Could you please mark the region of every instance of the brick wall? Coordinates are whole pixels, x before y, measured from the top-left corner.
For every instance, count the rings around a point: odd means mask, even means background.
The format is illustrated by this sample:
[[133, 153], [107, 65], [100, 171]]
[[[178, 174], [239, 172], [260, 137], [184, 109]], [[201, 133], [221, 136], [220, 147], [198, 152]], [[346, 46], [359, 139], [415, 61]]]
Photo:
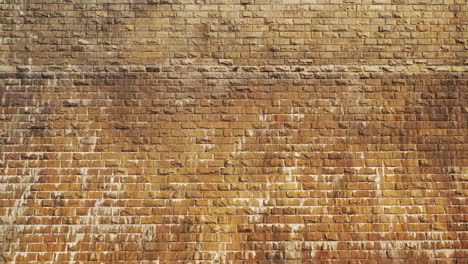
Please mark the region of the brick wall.
[[0, 137], [0, 261], [7, 263], [320, 263], [467, 263], [468, 232], [467, 79], [467, 4], [465, 0], [61, 0], [2, 0], [0, 6], [0, 88], [1, 94]]

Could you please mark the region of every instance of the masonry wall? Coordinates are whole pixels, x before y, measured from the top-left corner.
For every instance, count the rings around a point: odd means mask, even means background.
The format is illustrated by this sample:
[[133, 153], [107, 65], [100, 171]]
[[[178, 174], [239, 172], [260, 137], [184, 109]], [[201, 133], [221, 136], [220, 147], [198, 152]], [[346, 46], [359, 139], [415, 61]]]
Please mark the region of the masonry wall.
[[67, 0], [2, 0], [0, 6], [0, 88], [1, 93], [0, 138], [0, 261], [7, 263], [409, 263], [468, 263], [468, 230], [468, 167], [467, 2], [463, 0]]

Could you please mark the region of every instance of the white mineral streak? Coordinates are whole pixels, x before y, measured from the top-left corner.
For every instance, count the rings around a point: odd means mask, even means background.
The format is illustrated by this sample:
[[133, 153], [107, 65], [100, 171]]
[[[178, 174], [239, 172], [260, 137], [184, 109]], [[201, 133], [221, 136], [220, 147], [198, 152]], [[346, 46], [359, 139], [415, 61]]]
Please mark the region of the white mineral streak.
[[[7, 225], [2, 225], [2, 227], [7, 230], [1, 230], [4, 231], [10, 230], [9, 231], [15, 234], [21, 234], [26, 226], [20, 226], [15, 223], [20, 217], [25, 217], [25, 213], [27, 209], [27, 201], [30, 197], [32, 191], [32, 187], [38, 182], [40, 169], [34, 168], [29, 169], [22, 169], [26, 171], [22, 176], [20, 183], [15, 185], [19, 186], [20, 194], [19, 198], [15, 200], [13, 207], [9, 208], [5, 223], [6, 221]], [[9, 252], [14, 253], [12, 263], [16, 263], [16, 258], [24, 252], [19, 251], [20, 239], [16, 238], [10, 246]], [[28, 167], [26, 161], [25, 167]]]

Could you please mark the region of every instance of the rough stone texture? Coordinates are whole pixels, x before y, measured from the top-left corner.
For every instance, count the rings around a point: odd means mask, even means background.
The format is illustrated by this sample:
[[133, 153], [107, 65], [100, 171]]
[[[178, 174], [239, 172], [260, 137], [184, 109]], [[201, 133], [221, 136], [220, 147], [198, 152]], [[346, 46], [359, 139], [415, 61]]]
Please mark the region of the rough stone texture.
[[7, 263], [87, 263], [468, 263], [468, 203], [467, 112], [468, 108], [467, 3], [463, 0], [62, 0], [2, 0], [0, 6], [0, 88], [1, 94], [0, 137], [0, 260]]

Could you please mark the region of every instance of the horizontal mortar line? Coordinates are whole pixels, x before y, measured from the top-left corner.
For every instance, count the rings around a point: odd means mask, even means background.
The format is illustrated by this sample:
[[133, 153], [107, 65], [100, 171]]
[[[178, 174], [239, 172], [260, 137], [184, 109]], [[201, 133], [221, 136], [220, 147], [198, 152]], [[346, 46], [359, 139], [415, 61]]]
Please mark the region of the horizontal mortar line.
[[[169, 253], [185, 253], [189, 252], [194, 253], [227, 253], [254, 252], [258, 253], [261, 252], [284, 252], [285, 249], [245, 250], [247, 249], [231, 250], [210, 250], [188, 249], [173, 250], [161, 248], [148, 250], [141, 249], [131, 250], [121, 250], [117, 251], [113, 250], [100, 250], [99, 253], [106, 254], [117, 254], [120, 252], [127, 252], [150, 253], [154, 252]], [[198, 243], [218, 243], [223, 244], [244, 243], [274, 243], [283, 244], [290, 243], [294, 244], [299, 243], [329, 243], [352, 242], [355, 240], [319, 240], [315, 241], [301, 240], [277, 240], [263, 241], [259, 240], [251, 241], [240, 240], [234, 241], [229, 240], [220, 242], [214, 241], [192, 242], [194, 241], [184, 242], [162, 241], [149, 241], [145, 242], [137, 241], [128, 243], [181, 243], [185, 244]], [[360, 252], [371, 251], [427, 251], [433, 252], [446, 251], [462, 251], [466, 250], [460, 247], [454, 248], [437, 248], [419, 249], [415, 248], [391, 249], [386, 246], [388, 248], [380, 249], [294, 249], [293, 252], [300, 252], [309, 251], [313, 252], [322, 250], [326, 252], [356, 251]], [[18, 254], [60, 253], [62, 254], [81, 253], [85, 254], [90, 253], [96, 253], [96, 251], [82, 251], [81, 249], [77, 250], [58, 251], [17, 251]], [[298, 260], [316, 260], [316, 258], [311, 256], [312, 257], [290, 258], [282, 258], [281, 260], [287, 260], [291, 261]], [[456, 260], [461, 258], [455, 256], [451, 257], [444, 256], [438, 257], [431, 256], [431, 259], [439, 259], [448, 260], [452, 259]], [[88, 242], [79, 242], [82, 243], [105, 243], [107, 244], [112, 243], [119, 244], [126, 243], [122, 241], [116, 242], [98, 242], [90, 241]], [[356, 260], [363, 259], [370, 260], [367, 258], [359, 258], [352, 256], [354, 257], [340, 258], [341, 259]], [[326, 260], [330, 261], [337, 260], [335, 257], [321, 257], [322, 261]], [[192, 261], [212, 261], [212, 258], [199, 258]], [[397, 243], [410, 242], [419, 242], [421, 241], [409, 240], [398, 240]], [[232, 261], [239, 261], [243, 260], [248, 261], [253, 260], [249, 258], [237, 258]], [[392, 260], [408, 260], [408, 258], [402, 257], [393, 257]], [[274, 257], [268, 258], [261, 259], [265, 261], [269, 260], [274, 261]], [[369, 241], [369, 243], [376, 243], [376, 240], [360, 240], [363, 241]], [[71, 244], [76, 242], [71, 241], [69, 242], [60, 242], [64, 244]], [[121, 262], [128, 262], [123, 260], [120, 261], [112, 260], [112, 263]], [[143, 262], [150, 261], [153, 263], [156, 260], [138, 260]], [[173, 261], [184, 263], [188, 260], [180, 261], [173, 259]], [[446, 242], [452, 240], [441, 240], [441, 242]], [[40, 244], [40, 242], [30, 243], [33, 244]], [[386, 243], [384, 240], [380, 243]], [[396, 242], [390, 241], [389, 243], [394, 243]], [[427, 240], [430, 241], [437, 241], [435, 240]], [[409, 259], [415, 259], [414, 257]]]
[[[427, 215], [427, 213], [419, 213], [415, 214], [405, 213], [396, 214], [386, 213], [363, 214], [339, 213], [336, 214], [324, 213], [322, 214], [293, 214], [288, 216], [308, 217], [315, 216], [361, 216], [365, 215], [372, 216], [378, 215], [385, 216], [410, 216], [414, 217], [416, 216]], [[199, 208], [237, 208], [240, 210], [247, 208], [265, 208], [269, 209], [280, 208], [330, 208], [330, 207], [334, 208], [339, 205], [306, 206], [299, 205], [295, 206], [270, 206], [260, 205], [256, 206], [246, 205], [240, 206], [214, 206], [196, 207]], [[118, 210], [125, 209], [145, 209], [149, 208], [154, 209], [164, 209], [173, 208], [173, 206], [166, 206], [128, 207], [97, 206], [92, 207], [27, 207], [30, 208], [43, 209], [47, 208], [54, 209], [60, 208], [67, 209], [81, 208], [82, 209], [103, 209], [101, 210], [110, 209]], [[266, 216], [264, 217], [283, 215], [281, 214], [269, 214], [265, 212], [259, 212], [254, 214], [207, 214], [213, 216]], [[110, 216], [121, 217], [126, 217], [135, 216], [144, 217], [167, 216], [159, 214], [155, 215], [131, 214], [133, 215], [95, 215], [95, 217], [106, 217]], [[402, 208], [402, 206], [394, 205], [396, 206], [383, 206], [379, 205], [367, 206], [341, 205], [342, 207], [383, 208]], [[417, 223], [421, 224], [430, 223], [467, 223], [461, 220], [457, 222], [408, 222], [411, 223]], [[455, 213], [435, 213], [430, 215], [445, 216], [455, 216]], [[51, 218], [67, 217], [67, 215], [58, 215], [56, 216], [46, 215], [36, 217]], [[202, 216], [197, 214], [169, 214], [173, 216]], [[424, 205], [413, 205], [403, 207], [409, 209], [415, 207], [427, 207]], [[111, 200], [124, 201], [124, 199], [103, 199], [107, 201]], [[71, 217], [84, 217], [89, 215], [77, 215]], [[454, 205], [452, 206], [444, 206], [447, 207], [460, 207], [460, 205]], [[146, 199], [150, 201], [155, 200], [163, 200], [161, 199]], [[37, 216], [35, 215], [28, 216], [22, 216], [23, 218], [28, 217]], [[192, 208], [190, 207], [180, 207], [185, 209]], [[13, 207], [2, 207], [5, 208], [15, 208]], [[376, 222], [379, 223], [389, 223], [387, 222]], [[171, 200], [169, 198], [165, 201]], [[68, 198], [63, 200], [69, 200]]]
[[[96, 224], [93, 223], [89, 224], [61, 224], [33, 224], [29, 225], [19, 224], [15, 224], [15, 227], [27, 228], [28, 227], [47, 227], [58, 228], [62, 226], [67, 226], [86, 227], [91, 226], [95, 227], [97, 226], [105, 228], [108, 227], [119, 227], [124, 228], [128, 226], [132, 227], [136, 225], [148, 225], [169, 226], [173, 226], [177, 227], [179, 226], [188, 224], [198, 226], [208, 226], [206, 227], [217, 225], [250, 225], [255, 226], [268, 225], [261, 223], [241, 223], [237, 224], [205, 223], [196, 224], [192, 223], [176, 223], [172, 224], [158, 223], [131, 223], [133, 224], [126, 223], [104, 224], [100, 223]], [[366, 233], [370, 234], [381, 233], [395, 233], [399, 234], [414, 233], [441, 233], [456, 232], [461, 234], [468, 233], [468, 231], [460, 230], [443, 230], [439, 231], [435, 230], [417, 231], [406, 231], [408, 230], [399, 232], [393, 231], [371, 231], [367, 232], [357, 231], [347, 231], [353, 233]], [[284, 225], [304, 225], [304, 226], [316, 224], [324, 224], [333, 225], [346, 224], [344, 223], [324, 223], [320, 222], [316, 223], [301, 223], [293, 222], [295, 223], [283, 224]], [[341, 231], [329, 232], [331, 231], [323, 231], [305, 230], [297, 233], [341, 233]], [[357, 225], [362, 224], [406, 224], [406, 222], [402, 222], [370, 223], [362, 222], [364, 223], [348, 223]], [[180, 234], [195, 234], [198, 232], [181, 232]], [[62, 234], [57, 232], [51, 233], [46, 232], [42, 234]], [[253, 232], [240, 232], [243, 233], [255, 233]], [[272, 233], [273, 231], [269, 232], [261, 232], [264, 233]], [[281, 232], [284, 233], [288, 233], [291, 231]], [[174, 232], [165, 232], [168, 233], [176, 233]], [[205, 232], [208, 233], [216, 233], [214, 232]], [[202, 216], [208, 216], [206, 215], [199, 215]], [[436, 241], [442, 241], [440, 240], [433, 240]], [[119, 234], [123, 234], [120, 231]], [[132, 232], [126, 232], [131, 234]], [[426, 239], [421, 241], [427, 241]]]
[[[155, 217], [163, 217], [167, 216], [178, 217], [185, 217], [210, 216], [237, 216], [254, 217], [258, 216], [267, 217], [274, 217], [284, 214], [271, 214], [267, 212], [261, 212], [250, 214], [240, 214], [230, 213], [221, 214], [217, 213], [213, 214], [188, 214], [186, 212], [179, 214], [136, 214], [117, 215], [113, 214], [93, 215], [94, 216], [103, 218], [112, 216], [113, 217], [129, 217], [136, 216], [144, 218]], [[354, 217], [367, 215], [368, 216], [387, 216], [398, 217], [403, 216], [414, 217], [427, 215], [427, 213], [419, 213], [415, 214], [403, 213], [393, 213], [389, 214], [385, 213], [362, 213], [364, 214], [339, 213], [333, 214], [327, 213], [311, 214], [289, 214], [285, 216], [310, 217], [324, 217], [322, 216], [334, 217], [343, 216]], [[126, 209], [132, 209], [136, 210], [143, 209], [150, 209], [159, 210], [176, 209], [174, 205], [168, 206], [129, 207], [96, 206], [92, 207], [76, 207], [82, 209], [110, 210], [114, 211]], [[230, 208], [242, 210], [248, 208], [263, 208], [267, 209], [290, 208], [303, 208], [299, 205], [295, 206], [268, 206], [260, 205], [256, 206], [244, 205], [240, 206], [212, 206], [198, 207], [201, 208], [211, 208], [215, 209], [224, 208]], [[433, 221], [425, 222], [404, 222], [406, 223], [419, 224], [440, 223], [453, 224], [468, 224], [460, 219], [459, 221], [445, 222], [437, 222]], [[389, 209], [396, 208], [402, 208], [402, 206], [381, 206], [377, 205], [369, 206], [358, 206], [342, 205], [340, 206], [344, 207], [383, 208]], [[314, 208], [326, 209], [335, 208], [340, 205], [333, 204], [329, 205], [313, 206], [304, 206], [309, 209]], [[27, 207], [31, 209], [74, 209], [75, 207]], [[59, 218], [67, 217], [70, 215], [43, 215], [37, 217], [54, 219]], [[459, 214], [451, 213], [436, 213], [435, 216], [456, 216]], [[424, 205], [413, 205], [411, 206], [405, 206], [404, 209], [410, 209], [416, 207], [427, 207]], [[443, 206], [446, 208], [449, 207], [454, 209], [462, 206], [460, 205], [454, 205], [452, 206]], [[88, 217], [91, 215], [75, 215], [69, 217]], [[122, 199], [101, 199], [107, 201], [113, 200], [118, 201], [126, 201]], [[27, 216], [21, 216], [22, 218], [35, 217], [35, 215], [29, 215]], [[162, 201], [162, 199], [147, 199], [148, 201], [157, 200]], [[388, 222], [372, 222], [375, 223], [390, 223]], [[187, 206], [182, 208], [187, 209], [192, 208]], [[15, 207], [3, 207], [12, 209]], [[308, 221], [314, 223], [319, 221]], [[341, 222], [344, 223], [352, 223], [350, 222]], [[165, 200], [170, 202], [170, 199]]]
[[[393, 200], [400, 198], [406, 198], [430, 200], [436, 197], [445, 200], [453, 199], [464, 200], [468, 197], [446, 197], [434, 196], [430, 197], [426, 196], [422, 197], [360, 197], [350, 198], [342, 197], [338, 198], [328, 197], [314, 197], [310, 198], [296, 197], [288, 197], [266, 198], [261, 197], [249, 198], [205, 198], [201, 197], [195, 198], [156, 198], [146, 197], [148, 198], [114, 197], [86, 198], [37, 198], [25, 199], [37, 202], [46, 201], [63, 201], [67, 202], [76, 201], [84, 201], [89, 202], [94, 201], [99, 202], [106, 201], [112, 201], [116, 203], [124, 201], [130, 201], [134, 202], [139, 201], [165, 201], [165, 205], [131, 206], [98, 205], [99, 208], [119, 209], [128, 208], [171, 208], [179, 202], [192, 201], [198, 200], [205, 201], [212, 201], [221, 199], [230, 205], [215, 205], [197, 206], [197, 208], [246, 208], [244, 207], [255, 208], [288, 207], [295, 208], [328, 208], [338, 206], [337, 202], [312, 205], [304, 205], [300, 204], [292, 205], [265, 205], [265, 203], [280, 200], [297, 201], [303, 203], [313, 200], [320, 200], [343, 201], [356, 200], [362, 198], [370, 198], [365, 201]], [[361, 205], [348, 203], [342, 205], [343, 207], [382, 208], [395, 208], [410, 209], [416, 207], [443, 207], [447, 209], [452, 209], [463, 206], [462, 204], [426, 204], [422, 203], [404, 204], [389, 204], [383, 205], [379, 204]], [[61, 208], [66, 209], [73, 208], [97, 208], [93, 205], [91, 206], [51, 206], [33, 207], [36, 208]], [[246, 204], [231, 204], [240, 201], [232, 201], [234, 200], [240, 200], [244, 201], [249, 200], [258, 202], [258, 205]], [[344, 215], [374, 215], [366, 213], [341, 213]], [[435, 213], [432, 215], [457, 215], [454, 213], [447, 212], [445, 213]], [[7, 201], [18, 201], [22, 198], [12, 198], [10, 199], [0, 199]], [[416, 213], [400, 213], [410, 215], [424, 215], [424, 212]], [[90, 193], [103, 193], [107, 194], [110, 192], [102, 191], [90, 191]], [[319, 214], [293, 214], [296, 215], [323, 215], [329, 213], [321, 213]], [[2, 206], [2, 208], [15, 208], [12, 204], [11, 206]], [[187, 205], [182, 208], [191, 208], [192, 205]], [[47, 192], [52, 194], [58, 191], [49, 191]], [[150, 191], [157, 192], [160, 190]], [[262, 202], [257, 201], [262, 199]]]

